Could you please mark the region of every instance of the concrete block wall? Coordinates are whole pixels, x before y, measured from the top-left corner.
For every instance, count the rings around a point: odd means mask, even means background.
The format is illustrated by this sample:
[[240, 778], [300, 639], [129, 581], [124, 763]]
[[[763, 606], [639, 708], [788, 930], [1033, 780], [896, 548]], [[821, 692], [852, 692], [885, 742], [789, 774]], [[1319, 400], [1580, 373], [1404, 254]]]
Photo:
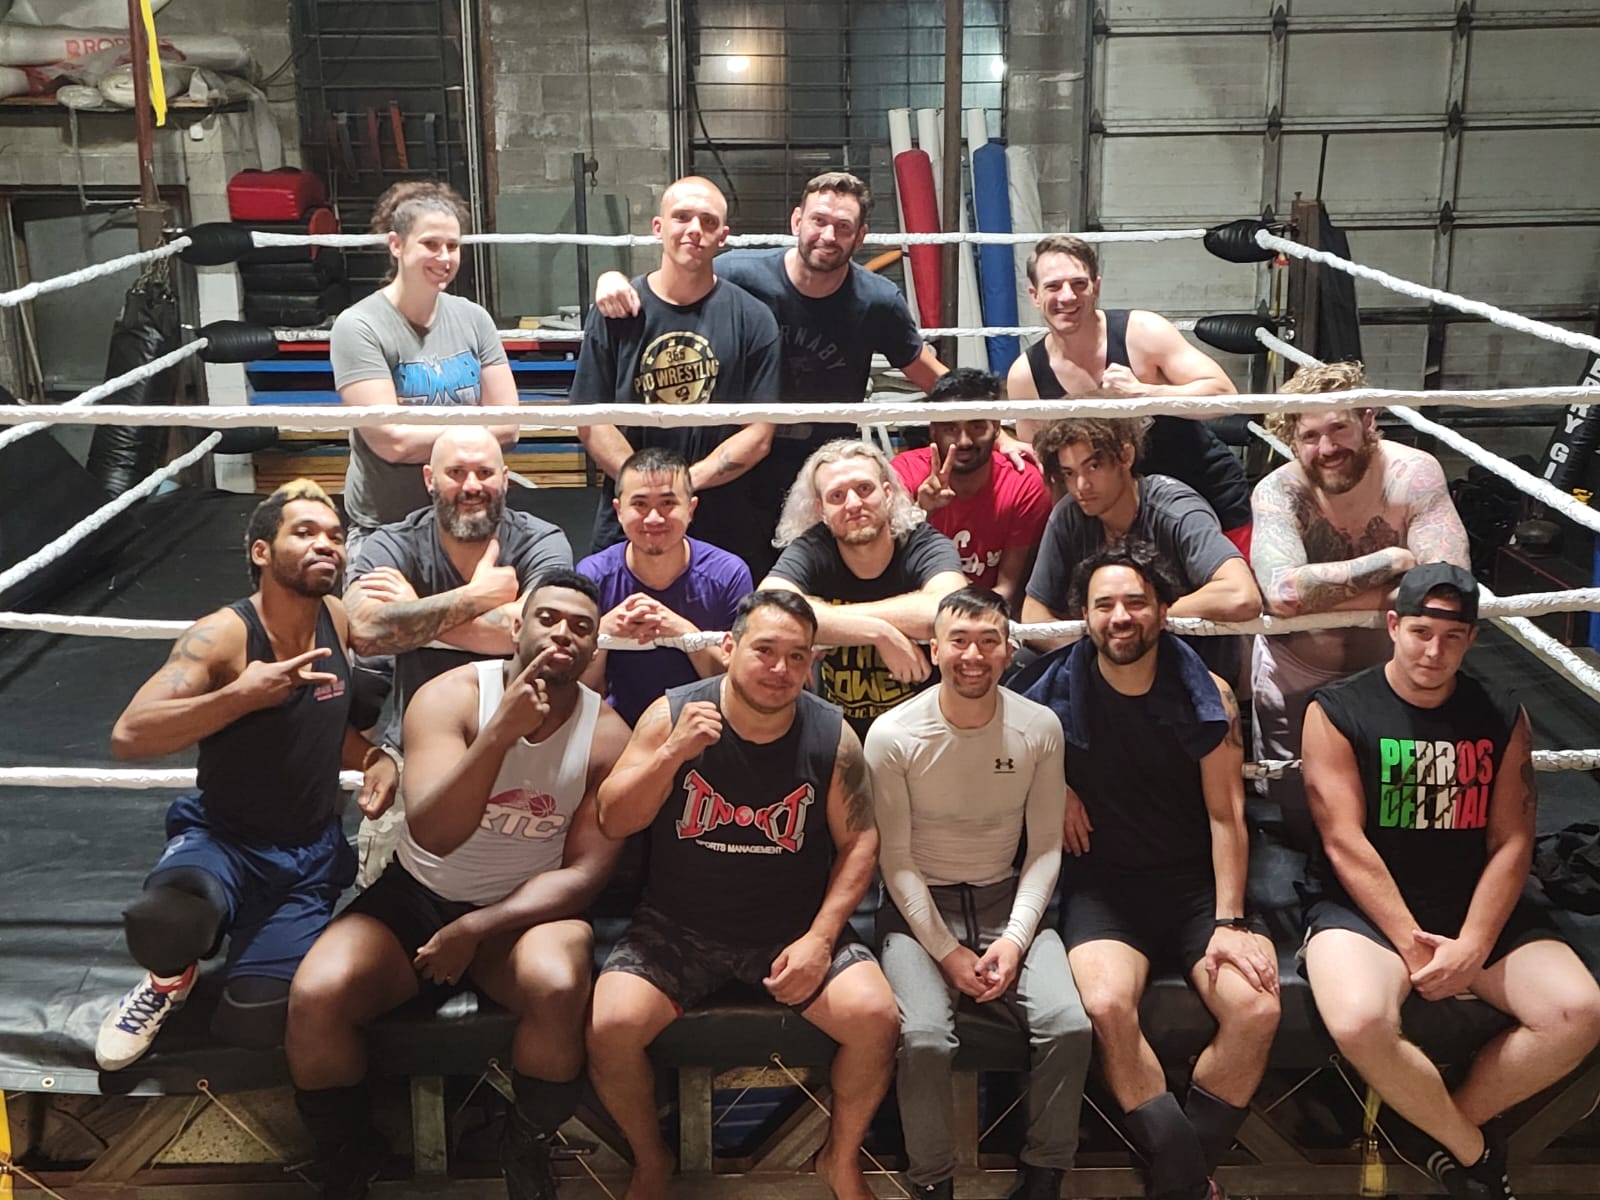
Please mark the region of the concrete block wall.
[[535, 195], [572, 196], [572, 154], [585, 151], [598, 162], [595, 191], [626, 197], [631, 232], [646, 232], [659, 195], [669, 179], [671, 130], [666, 0], [543, 0], [535, 5], [513, 0], [483, 0], [482, 23], [487, 59], [485, 107], [488, 117], [491, 204], [495, 196]]
[[1047, 229], [1075, 229], [1084, 211], [1084, 136], [1089, 50], [1086, 7], [1090, 0], [1009, 0], [1009, 25], [1007, 33], [1007, 141], [1012, 145], [1032, 147], [1037, 162], [1041, 203]]

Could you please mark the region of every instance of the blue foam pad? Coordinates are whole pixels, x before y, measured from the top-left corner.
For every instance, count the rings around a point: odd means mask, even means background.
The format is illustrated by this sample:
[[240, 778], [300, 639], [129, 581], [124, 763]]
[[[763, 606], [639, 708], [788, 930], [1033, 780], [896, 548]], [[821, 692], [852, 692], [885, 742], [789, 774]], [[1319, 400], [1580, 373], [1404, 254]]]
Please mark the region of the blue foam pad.
[[[979, 232], [1010, 233], [1012, 229], [1005, 147], [990, 141], [972, 155], [976, 224]], [[1010, 245], [979, 245], [977, 255], [980, 273], [980, 289], [984, 324], [991, 326], [1014, 326], [1018, 324], [1014, 252]], [[1003, 377], [1021, 352], [1019, 339], [1014, 335], [991, 336], [986, 339], [990, 369]]]

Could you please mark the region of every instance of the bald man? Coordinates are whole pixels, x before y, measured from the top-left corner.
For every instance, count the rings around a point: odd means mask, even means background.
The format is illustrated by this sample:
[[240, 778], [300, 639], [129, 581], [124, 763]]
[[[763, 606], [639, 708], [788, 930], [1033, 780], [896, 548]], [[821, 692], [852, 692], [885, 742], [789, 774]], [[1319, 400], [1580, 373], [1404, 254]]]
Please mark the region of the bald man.
[[[781, 339], [777, 321], [766, 305], [714, 274], [713, 257], [728, 237], [726, 200], [714, 184], [693, 175], [677, 181], [665, 190], [651, 229], [663, 242], [659, 268], [631, 281], [642, 301], [635, 315], [607, 319], [596, 308], [590, 311], [570, 398], [573, 403], [641, 403], [677, 405], [736, 402], [769, 405], [779, 400]], [[691, 463], [690, 482], [700, 501], [690, 534], [743, 558], [758, 579], [776, 557], [771, 542], [777, 511], [755, 513], [749, 471], [767, 456], [775, 429], [769, 424], [664, 428], [580, 425], [579, 438], [605, 478], [592, 548], [595, 553], [624, 539], [612, 505], [618, 471], [631, 453], [648, 446], [676, 449]]]
[[[486, 658], [510, 658], [515, 649], [511, 627], [526, 593], [547, 569], [572, 566], [571, 548], [560, 528], [535, 516], [506, 508], [507, 471], [497, 438], [483, 426], [448, 429], [437, 438], [422, 475], [432, 504], [395, 523], [379, 527], [364, 541], [351, 565], [345, 604], [350, 617], [350, 646], [361, 655], [395, 655], [395, 705], [381, 743], [398, 761], [402, 718], [411, 698], [425, 682], [463, 663]], [[361, 879], [368, 882], [381, 872], [399, 830], [403, 804], [397, 804], [382, 830], [366, 830]]]

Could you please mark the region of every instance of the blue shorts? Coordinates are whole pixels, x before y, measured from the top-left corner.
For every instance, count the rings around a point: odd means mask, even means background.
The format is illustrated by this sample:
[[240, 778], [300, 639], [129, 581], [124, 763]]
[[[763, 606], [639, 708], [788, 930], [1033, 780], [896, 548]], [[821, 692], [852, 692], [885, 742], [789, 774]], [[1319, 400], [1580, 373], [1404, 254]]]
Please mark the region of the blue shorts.
[[229, 905], [224, 925], [228, 940], [225, 976], [246, 975], [291, 980], [300, 962], [329, 921], [340, 895], [355, 879], [358, 861], [337, 819], [332, 819], [319, 838], [305, 845], [286, 847], [240, 841], [210, 828], [198, 796], [188, 795], [175, 799], [166, 816], [167, 844], [149, 878], [178, 867], [204, 870], [219, 882]]

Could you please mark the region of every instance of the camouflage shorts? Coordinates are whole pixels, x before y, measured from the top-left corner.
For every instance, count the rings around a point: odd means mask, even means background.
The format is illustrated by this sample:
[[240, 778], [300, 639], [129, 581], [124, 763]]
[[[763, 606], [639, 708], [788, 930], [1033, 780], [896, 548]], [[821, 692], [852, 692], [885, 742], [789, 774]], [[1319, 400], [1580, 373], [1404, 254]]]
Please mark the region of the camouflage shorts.
[[[642, 978], [662, 991], [681, 1012], [693, 1007], [730, 982], [742, 983], [767, 995], [763, 982], [771, 973], [772, 964], [789, 941], [758, 948], [731, 946], [675, 924], [654, 909], [641, 905], [636, 911], [629, 926], [607, 958], [601, 972], [621, 972]], [[790, 1008], [800, 1012], [810, 1005], [836, 976], [857, 962], [876, 962], [871, 950], [857, 941], [848, 926], [836, 944], [830, 969], [811, 996]]]

